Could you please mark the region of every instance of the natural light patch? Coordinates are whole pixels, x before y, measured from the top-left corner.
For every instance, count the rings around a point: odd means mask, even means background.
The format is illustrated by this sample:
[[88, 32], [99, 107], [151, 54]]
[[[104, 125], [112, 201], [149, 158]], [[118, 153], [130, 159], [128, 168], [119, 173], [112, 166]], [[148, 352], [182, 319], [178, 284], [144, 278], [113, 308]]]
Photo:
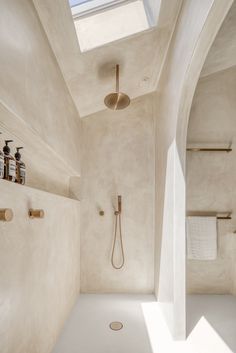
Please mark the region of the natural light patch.
[[201, 317], [188, 337], [185, 341], [174, 341], [171, 336], [162, 311], [160, 303], [156, 302], [150, 303], [142, 303], [142, 309], [149, 338], [153, 353], [218, 353], [233, 353], [231, 349], [226, 344], [220, 335], [215, 330], [205, 317]]
[[[143, 1], [141, 0], [137, 0], [129, 3], [125, 2], [120, 3], [119, 6], [104, 9], [105, 10], [92, 13], [88, 16], [74, 18], [75, 26], [79, 42], [80, 48], [82, 52], [90, 50], [94, 48], [134, 34], [149, 29], [150, 25], [146, 13]], [[96, 0], [85, 1], [86, 4], [95, 2]], [[79, 1], [74, 0], [75, 3]]]

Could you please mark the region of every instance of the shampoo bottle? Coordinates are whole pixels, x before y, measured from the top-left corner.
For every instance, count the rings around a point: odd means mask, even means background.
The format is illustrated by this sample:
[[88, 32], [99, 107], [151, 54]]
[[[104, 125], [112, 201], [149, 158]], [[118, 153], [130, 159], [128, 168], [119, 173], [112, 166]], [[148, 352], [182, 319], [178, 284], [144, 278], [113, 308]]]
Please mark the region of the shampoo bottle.
[[4, 179], [15, 182], [16, 176], [16, 163], [14, 157], [10, 155], [10, 149], [8, 145], [9, 142], [13, 142], [13, 140], [5, 140], [5, 146], [3, 147], [4, 157]]
[[25, 184], [25, 169], [26, 171], [25, 162], [24, 164], [21, 160], [21, 155], [18, 151], [24, 147], [18, 147], [16, 148], [17, 152], [15, 153], [16, 167], [16, 182], [23, 185]]
[[[0, 149], [0, 179], [3, 179], [4, 177], [4, 155]], [[1, 135], [1, 131], [0, 133]]]

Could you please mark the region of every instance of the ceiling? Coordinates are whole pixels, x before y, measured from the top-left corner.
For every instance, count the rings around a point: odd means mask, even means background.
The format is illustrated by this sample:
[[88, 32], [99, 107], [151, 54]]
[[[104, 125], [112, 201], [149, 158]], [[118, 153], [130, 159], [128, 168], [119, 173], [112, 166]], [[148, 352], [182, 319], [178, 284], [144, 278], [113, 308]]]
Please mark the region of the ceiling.
[[104, 97], [115, 89], [115, 63], [120, 64], [120, 89], [131, 97], [131, 99], [144, 95], [155, 90], [157, 85], [176, 19], [182, 0], [165, 0], [161, 2], [160, 10], [157, 25], [155, 28], [89, 51], [81, 53], [72, 18], [68, 0], [59, 0], [55, 1], [47, 0], [33, 0], [35, 6], [48, 39], [56, 58], [69, 90], [79, 113], [80, 117], [84, 117], [91, 114], [105, 109], [104, 102]]
[[236, 2], [234, 2], [219, 31], [206, 59], [201, 75], [203, 77], [226, 69], [236, 65]]

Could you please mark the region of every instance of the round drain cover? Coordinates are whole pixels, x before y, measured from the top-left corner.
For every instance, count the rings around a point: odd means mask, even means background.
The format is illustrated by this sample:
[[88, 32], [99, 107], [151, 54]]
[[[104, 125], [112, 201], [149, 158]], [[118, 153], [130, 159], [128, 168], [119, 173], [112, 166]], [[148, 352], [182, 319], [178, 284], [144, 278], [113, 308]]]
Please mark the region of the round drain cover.
[[109, 325], [112, 330], [117, 331], [122, 329], [123, 328], [123, 324], [120, 322], [115, 321], [111, 323], [109, 324], [111, 325]]

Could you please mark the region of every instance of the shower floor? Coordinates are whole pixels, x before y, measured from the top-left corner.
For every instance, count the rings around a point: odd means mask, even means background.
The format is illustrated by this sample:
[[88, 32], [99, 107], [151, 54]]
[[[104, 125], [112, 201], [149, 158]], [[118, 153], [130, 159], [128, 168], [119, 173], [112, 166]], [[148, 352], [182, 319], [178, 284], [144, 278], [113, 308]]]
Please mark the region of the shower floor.
[[[52, 353], [146, 353], [152, 353], [152, 352], [142, 310], [142, 304], [156, 301], [153, 295], [121, 295], [105, 294], [101, 295], [97, 294], [81, 294], [75, 307], [68, 321], [65, 326], [64, 330]], [[109, 328], [109, 324], [114, 321], [118, 321], [123, 323], [123, 328], [119, 331], [113, 331]]]
[[226, 344], [232, 352], [236, 352], [236, 297], [231, 295], [187, 295], [187, 334], [189, 335], [197, 324], [202, 317], [207, 321]]
[[[236, 297], [224, 295], [192, 295], [187, 297], [187, 322], [188, 336], [186, 341], [173, 341], [163, 319], [159, 304], [155, 301], [155, 297], [151, 295], [82, 294], [81, 294], [60, 336], [52, 353], [229, 353], [236, 352]], [[109, 324], [114, 321], [121, 321], [124, 327], [119, 331], [113, 331], [109, 328]]]

